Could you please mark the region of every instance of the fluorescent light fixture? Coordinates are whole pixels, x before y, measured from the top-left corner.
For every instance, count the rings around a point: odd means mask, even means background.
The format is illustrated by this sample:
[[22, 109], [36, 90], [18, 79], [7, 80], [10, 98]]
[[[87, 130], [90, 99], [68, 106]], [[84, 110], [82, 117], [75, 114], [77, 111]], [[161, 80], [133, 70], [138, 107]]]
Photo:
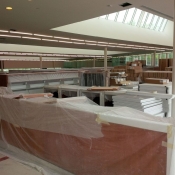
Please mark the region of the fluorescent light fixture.
[[65, 41], [60, 41], [58, 42], [67, 43], [71, 43], [73, 42]]
[[108, 44], [114, 45], [118, 45], [118, 43], [110, 43]]
[[83, 41], [84, 43], [84, 40], [78, 39], [70, 39], [72, 40], [79, 41]]
[[0, 30], [0, 32], [7, 32], [5, 33], [9, 32], [5, 30]]
[[57, 42], [58, 42], [58, 40], [54, 40], [46, 39], [41, 39], [44, 41]]
[[71, 38], [59, 37], [54, 36], [54, 38], [58, 39], [62, 39], [69, 40]]
[[14, 31], [10, 31], [10, 33], [20, 34], [27, 35], [34, 35], [31, 33], [19, 32]]
[[27, 39], [40, 40], [41, 40], [41, 38], [37, 38], [29, 37], [23, 37], [21, 38]]
[[21, 38], [21, 36], [8, 35], [0, 35], [1, 36], [6, 37], [10, 37]]
[[48, 37], [52, 38], [53, 36], [44, 35], [38, 34], [33, 34], [36, 36], [44, 37]]

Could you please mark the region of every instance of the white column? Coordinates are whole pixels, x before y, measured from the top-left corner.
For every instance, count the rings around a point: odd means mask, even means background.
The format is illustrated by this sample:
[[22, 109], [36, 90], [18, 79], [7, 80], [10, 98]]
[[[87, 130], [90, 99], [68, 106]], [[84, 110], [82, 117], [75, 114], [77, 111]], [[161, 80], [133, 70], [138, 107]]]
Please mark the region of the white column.
[[[174, 33], [173, 40], [173, 64], [172, 79], [172, 94], [175, 94], [175, 0], [174, 1], [174, 30], [173, 35]], [[172, 102], [172, 112], [171, 116], [174, 117], [175, 117], [175, 99], [173, 99]]]
[[3, 61], [1, 59], [1, 70], [3, 73]]
[[156, 56], [156, 52], [155, 50], [152, 56], [152, 66], [155, 67], [155, 62]]
[[96, 61], [94, 56], [93, 61], [93, 67], [95, 67], [95, 61]]
[[107, 71], [107, 47], [105, 47], [104, 52], [104, 70]]
[[166, 59], [168, 59], [168, 53], [166, 53]]
[[40, 69], [42, 69], [42, 57], [40, 57]]

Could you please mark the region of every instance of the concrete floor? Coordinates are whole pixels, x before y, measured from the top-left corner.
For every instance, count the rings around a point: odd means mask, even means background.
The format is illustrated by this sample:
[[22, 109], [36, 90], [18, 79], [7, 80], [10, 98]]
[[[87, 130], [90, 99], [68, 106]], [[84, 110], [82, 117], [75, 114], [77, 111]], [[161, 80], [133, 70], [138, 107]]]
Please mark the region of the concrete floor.
[[32, 169], [32, 168], [22, 164], [16, 161], [11, 159], [4, 155], [0, 154], [0, 175], [42, 175], [41, 173], [34, 169]]

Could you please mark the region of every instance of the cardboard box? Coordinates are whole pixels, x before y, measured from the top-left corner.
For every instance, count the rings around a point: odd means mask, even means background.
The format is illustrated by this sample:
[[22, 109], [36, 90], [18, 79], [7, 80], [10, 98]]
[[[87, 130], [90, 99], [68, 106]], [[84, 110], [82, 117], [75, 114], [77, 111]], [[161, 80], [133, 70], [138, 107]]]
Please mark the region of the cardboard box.
[[150, 78], [146, 78], [145, 81], [145, 83], [156, 84], [168, 84], [169, 83], [169, 79], [162, 79]]

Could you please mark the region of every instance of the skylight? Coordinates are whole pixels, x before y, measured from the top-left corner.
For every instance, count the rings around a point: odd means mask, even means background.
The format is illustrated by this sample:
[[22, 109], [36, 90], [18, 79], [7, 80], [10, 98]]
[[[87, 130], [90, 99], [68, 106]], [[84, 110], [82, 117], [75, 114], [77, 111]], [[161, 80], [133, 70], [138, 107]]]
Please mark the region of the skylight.
[[128, 24], [133, 26], [137, 26], [143, 28], [149, 29], [161, 32], [163, 32], [165, 28], [168, 21], [167, 19], [163, 18], [141, 10], [136, 8], [130, 8], [130, 9], [106, 15], [101, 16], [100, 19], [104, 19], [117, 22]]

